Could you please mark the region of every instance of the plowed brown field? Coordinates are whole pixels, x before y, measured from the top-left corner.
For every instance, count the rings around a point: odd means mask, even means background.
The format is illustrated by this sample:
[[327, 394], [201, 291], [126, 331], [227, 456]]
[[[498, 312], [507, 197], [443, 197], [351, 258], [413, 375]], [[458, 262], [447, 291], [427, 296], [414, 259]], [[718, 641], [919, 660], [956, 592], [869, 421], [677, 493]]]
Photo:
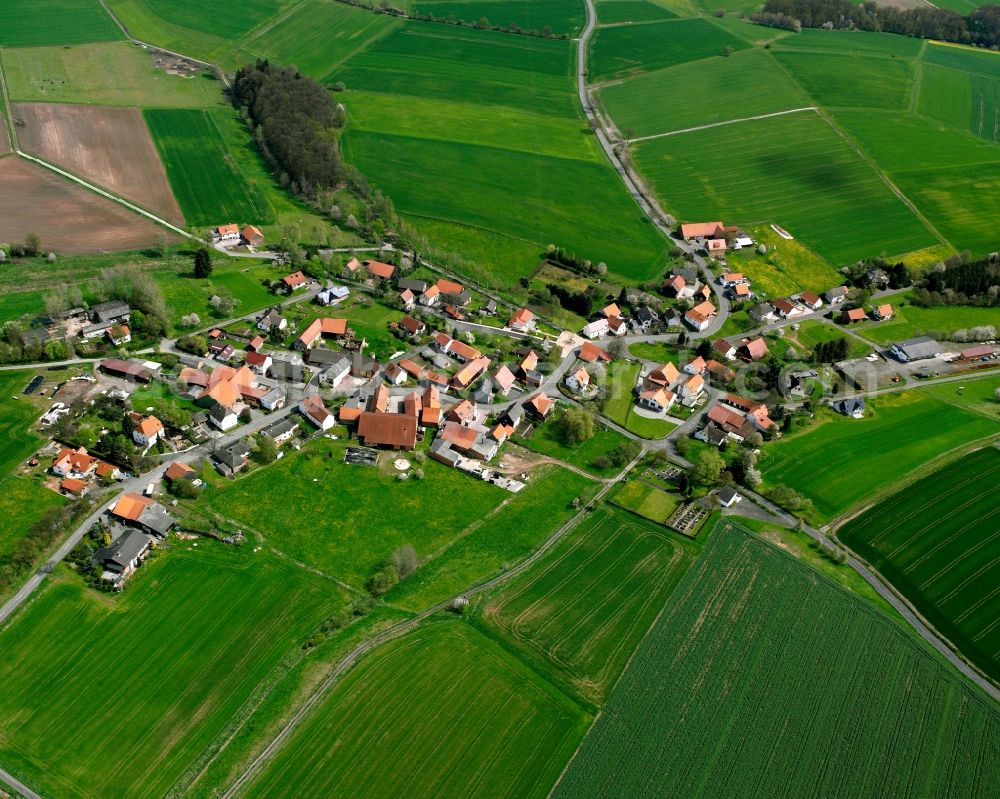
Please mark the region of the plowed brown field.
[[[38, 165], [14, 156], [0, 159], [0, 242], [22, 241], [29, 232], [40, 236], [43, 249], [65, 254], [84, 254], [143, 248], [154, 244], [157, 236], [165, 230], [110, 200], [105, 199]], [[178, 240], [177, 236], [168, 234], [168, 240]]]
[[137, 204], [178, 225], [183, 225], [184, 219], [172, 192], [163, 166], [139, 109], [45, 103], [15, 104], [13, 113], [19, 123], [17, 133], [22, 150], [42, 158]]

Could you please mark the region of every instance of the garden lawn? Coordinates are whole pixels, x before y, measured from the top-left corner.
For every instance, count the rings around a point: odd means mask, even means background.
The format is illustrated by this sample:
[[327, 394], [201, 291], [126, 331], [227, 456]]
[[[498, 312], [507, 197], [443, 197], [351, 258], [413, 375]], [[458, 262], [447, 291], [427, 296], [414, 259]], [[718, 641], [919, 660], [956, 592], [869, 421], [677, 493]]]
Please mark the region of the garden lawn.
[[396, 209], [419, 230], [434, 234], [432, 245], [482, 261], [467, 271], [507, 288], [534, 271], [547, 244], [556, 244], [582, 257], [605, 262], [612, 274], [635, 281], [649, 279], [665, 264], [665, 242], [631, 199], [599, 149], [578, 108], [572, 78], [572, 48], [568, 42], [408, 21], [332, 71], [327, 82], [344, 81], [349, 91], [343, 95], [349, 118], [343, 141], [345, 157], [394, 200]]
[[517, 437], [516, 442], [540, 454], [558, 459], [599, 476], [607, 476], [617, 473], [622, 468], [614, 465], [601, 469], [594, 465], [595, 459], [608, 456], [617, 448], [628, 442], [625, 436], [599, 423], [595, 424], [594, 436], [581, 444], [569, 445], [563, 442], [557, 416], [540, 426], [536, 426], [529, 438]]
[[304, 799], [336, 796], [394, 797], [398, 796], [545, 797], [585, 732], [591, 719], [579, 706], [484, 635], [458, 620], [437, 620], [383, 646], [361, 660], [317, 706], [250, 787], [247, 797]]
[[[765, 50], [755, 49], [738, 52], [730, 57], [685, 64], [610, 84], [598, 92], [604, 108], [627, 139], [812, 105], [812, 101]], [[712, 96], [712, 103], [704, 102], [706, 96]]]
[[811, 351], [819, 344], [835, 340], [839, 338], [846, 338], [849, 343], [848, 359], [854, 359], [862, 357], [870, 353], [873, 349], [852, 336], [846, 335], [837, 326], [813, 320], [806, 320], [800, 323], [799, 331], [789, 334], [797, 339], [801, 344], [805, 352]]
[[228, 105], [222, 93], [221, 85], [208, 70], [191, 78], [174, 76], [154, 66], [155, 58], [151, 53], [128, 42], [113, 42], [102, 44], [87, 44], [65, 47], [42, 47], [5, 50], [2, 56], [5, 75], [11, 100], [21, 102], [85, 103], [99, 105], [153, 107], [207, 107]]
[[677, 425], [664, 419], [644, 417], [635, 412], [634, 406], [629, 409], [625, 424], [626, 429], [643, 438], [650, 439], [661, 439], [670, 433]]
[[992, 499], [1000, 474], [1000, 450], [987, 446], [912, 484], [884, 500], [838, 529], [838, 537], [872, 564], [932, 622], [936, 628], [994, 679], [1000, 678], [1000, 591], [1000, 506]]
[[935, 238], [900, 199], [895, 196], [876, 173], [824, 120], [810, 111], [687, 133], [643, 142], [635, 148], [636, 163], [663, 201], [680, 218], [720, 218], [740, 224], [776, 222], [819, 254], [837, 264], [882, 251], [888, 254], [904, 253], [934, 244]]
[[[77, 799], [113, 796], [162, 797], [196, 761], [262, 681], [297, 642], [342, 604], [345, 595], [330, 583], [261, 551], [254, 554], [203, 541], [196, 544], [172, 542], [171, 552], [140, 569], [126, 593], [113, 599], [84, 588], [76, 577], [55, 579], [0, 632], [0, 645], [6, 655], [0, 663], [0, 754], [5, 768], [47, 795]], [[58, 646], [39, 646], [39, 641], [58, 642]]]
[[986, 799], [1000, 778], [1000, 713], [997, 706], [890, 618], [788, 554], [723, 519], [642, 643], [553, 793], [554, 799], [685, 797], [790, 796], [888, 796], [911, 799], [934, 796]]
[[628, 350], [633, 356], [653, 362], [659, 365], [669, 362], [678, 367], [681, 359], [677, 347], [666, 343], [646, 342], [638, 342], [629, 345]]
[[606, 389], [607, 398], [602, 411], [603, 415], [622, 426], [624, 426], [634, 401], [634, 392], [641, 368], [640, 364], [634, 361], [618, 360], [608, 365], [602, 384]]
[[[532, 471], [526, 488], [516, 495], [507, 495], [508, 502], [494, 515], [473, 520], [465, 534], [390, 592], [385, 599], [392, 604], [413, 611], [419, 611], [459, 594], [471, 586], [498, 575], [534, 552], [545, 540], [578, 512], [574, 500], [583, 508], [597, 490], [598, 484], [573, 472], [553, 466], [545, 466]], [[461, 475], [466, 481], [473, 480], [467, 475]]]
[[111, 18], [101, 7], [98, 0], [49, 0], [45, 3], [40, 3], [35, 0], [5, 0], [3, 11], [3, 21], [0, 25], [0, 47], [29, 47], [47, 45], [65, 45], [123, 39], [123, 35]]
[[695, 548], [657, 527], [604, 505], [591, 514], [533, 568], [492, 598], [483, 610], [484, 623], [521, 648], [528, 659], [541, 663], [541, 670], [551, 669], [565, 678], [587, 699], [598, 703], [607, 694], [676, 585], [694, 559]]
[[[413, 545], [422, 560], [443, 551], [514, 495], [431, 460], [421, 465], [427, 477], [399, 482], [391, 465], [393, 453], [383, 454], [377, 468], [344, 464], [346, 443], [320, 439], [298, 453], [290, 453], [277, 463], [238, 480], [206, 497], [209, 505], [215, 511], [263, 534], [267, 543], [282, 552], [360, 588], [380, 564], [399, 546]], [[441, 502], [446, 496], [461, 496], [462, 502]]]
[[621, 487], [612, 497], [612, 501], [619, 506], [636, 514], [659, 524], [663, 524], [681, 502], [680, 497], [664, 491], [654, 486], [637, 479], [633, 479]]
[[[195, 279], [186, 264], [181, 271], [158, 271], [153, 275], [165, 296], [174, 330], [185, 330], [180, 317], [193, 313], [198, 314], [201, 323], [192, 326], [199, 329], [214, 319], [246, 314], [258, 309], [262, 309], [276, 303], [276, 297], [263, 285], [262, 280], [266, 278], [274, 279], [283, 276], [274, 269], [241, 259], [220, 259], [216, 261], [210, 279]], [[240, 303], [230, 315], [224, 315], [210, 305], [210, 298], [221, 289], [227, 290]]]
[[189, 225], [210, 226], [231, 222], [241, 225], [271, 223], [275, 214], [267, 201], [243, 176], [238, 165], [230, 154], [212, 117], [204, 110], [145, 110], [144, 115], [165, 166], [172, 189]]
[[592, 83], [639, 73], [652, 71], [688, 62], [723, 56], [727, 48], [736, 51], [748, 48], [748, 43], [704, 18], [667, 21], [637, 26], [621, 26], [598, 28], [593, 37], [588, 65], [588, 81]]
[[918, 389], [869, 399], [868, 406], [875, 415], [860, 420], [829, 414], [820, 415], [816, 424], [802, 432], [788, 435], [766, 446], [761, 465], [766, 487], [785, 484], [813, 501], [818, 520], [827, 522], [888, 483], [871, 480], [873, 475], [882, 475], [891, 481], [900, 480], [935, 457], [978, 440], [1000, 433], [1000, 425], [974, 412], [952, 407]]

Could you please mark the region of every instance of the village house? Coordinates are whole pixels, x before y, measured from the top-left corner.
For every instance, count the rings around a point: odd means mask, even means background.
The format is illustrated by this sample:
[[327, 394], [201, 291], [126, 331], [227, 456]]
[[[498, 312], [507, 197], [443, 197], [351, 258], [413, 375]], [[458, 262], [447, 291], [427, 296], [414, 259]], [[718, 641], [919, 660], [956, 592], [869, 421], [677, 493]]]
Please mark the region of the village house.
[[860, 419], [864, 418], [866, 407], [865, 400], [861, 397], [851, 397], [834, 400], [831, 404], [832, 409], [837, 412], [854, 419]]
[[743, 499], [741, 495], [736, 492], [731, 486], [725, 486], [717, 490], [716, 495], [721, 506], [727, 508], [731, 507], [739, 502]]
[[754, 295], [749, 285], [744, 283], [742, 283], [731, 287], [728, 291], [731, 298], [737, 301], [743, 302], [752, 299]]
[[893, 315], [893, 309], [891, 304], [880, 304], [873, 311], [873, 318], [878, 321], [887, 321], [892, 319]]
[[565, 379], [565, 383], [574, 393], [580, 393], [590, 386], [591, 380], [589, 373], [582, 366], [576, 371], [569, 374]]
[[88, 454], [86, 448], [81, 447], [77, 449], [62, 448], [56, 456], [51, 468], [52, 474], [62, 477], [86, 478], [97, 469], [99, 463], [98, 459]]
[[213, 456], [216, 468], [224, 476], [231, 477], [245, 468], [249, 462], [250, 448], [246, 440], [241, 439], [217, 450]]
[[704, 330], [711, 324], [711, 317], [716, 314], [716, 308], [712, 303], [706, 300], [685, 312], [684, 319], [687, 324], [699, 332]]
[[609, 362], [613, 359], [608, 352], [599, 346], [591, 342], [586, 342], [581, 345], [578, 354], [579, 359], [586, 363], [605, 362]]
[[726, 360], [735, 360], [737, 355], [737, 348], [733, 345], [724, 339], [718, 339], [713, 344], [713, 350]]
[[291, 292], [305, 288], [307, 284], [307, 278], [302, 271], [297, 271], [282, 278], [282, 283], [285, 290]]
[[381, 366], [378, 361], [374, 356], [364, 354], [362, 351], [355, 351], [351, 353], [351, 373], [354, 377], [367, 379], [375, 376], [381, 371]]
[[348, 297], [350, 292], [347, 286], [330, 284], [316, 294], [316, 299], [319, 304], [325, 306], [331, 306], [339, 303]]
[[140, 531], [123, 529], [110, 545], [97, 550], [93, 557], [94, 561], [102, 570], [101, 579], [112, 584], [114, 589], [119, 591], [149, 553], [151, 546], [149, 538]]
[[338, 388], [350, 374], [352, 363], [351, 358], [345, 354], [341, 353], [339, 358], [332, 362], [320, 373], [320, 379], [323, 384], [331, 388]]
[[470, 291], [461, 284], [445, 279], [440, 279], [433, 285], [437, 290], [440, 301], [459, 307], [465, 307], [471, 300], [472, 296]]
[[523, 404], [526, 411], [541, 419], [545, 419], [554, 409], [556, 404], [554, 400], [543, 393], [538, 393], [526, 400]]
[[241, 232], [241, 237], [247, 246], [254, 248], [263, 245], [265, 239], [261, 231], [255, 225], [246, 225]]
[[405, 371], [409, 376], [416, 380], [420, 380], [424, 374], [424, 369], [416, 363], [410, 359], [404, 358], [398, 362], [399, 367]]
[[662, 365], [650, 371], [645, 378], [645, 383], [651, 387], [664, 387], [669, 388], [679, 379], [680, 373], [672, 362], [667, 362]]
[[415, 294], [409, 289], [405, 289], [398, 293], [398, 298], [404, 310], [410, 311], [414, 308], [415, 302]]
[[363, 412], [357, 421], [357, 435], [360, 441], [366, 445], [398, 450], [412, 450], [416, 444], [418, 417], [404, 413], [383, 413]]
[[327, 409], [322, 400], [318, 395], [311, 395], [302, 399], [299, 404], [299, 410], [308, 420], [321, 430], [326, 431], [333, 427], [336, 422], [336, 419], [333, 413]]
[[383, 370], [384, 379], [391, 385], [395, 386], [399, 386], [405, 383], [408, 376], [406, 371], [396, 363], [389, 363]]
[[353, 333], [348, 326], [347, 319], [326, 317], [313, 320], [302, 332], [292, 346], [298, 350], [305, 350], [311, 347], [321, 338], [331, 338], [339, 342], [353, 337]]
[[638, 404], [642, 407], [658, 413], [669, 411], [673, 404], [676, 398], [675, 394], [667, 388], [659, 387], [654, 387], [640, 391]]
[[600, 318], [586, 324], [581, 330], [581, 334], [587, 338], [594, 340], [599, 339], [608, 334], [610, 330], [609, 321], [605, 318]]
[[837, 305], [843, 303], [848, 296], [849, 290], [847, 286], [838, 286], [828, 290], [824, 293], [823, 298], [829, 305]]
[[[499, 442], [482, 432], [448, 421], [442, 428], [438, 435], [438, 439], [448, 444], [455, 450], [472, 458], [487, 461], [495, 457], [499, 448]], [[441, 453], [439, 448], [437, 460], [441, 460]]]
[[267, 333], [275, 329], [283, 332], [287, 327], [287, 320], [282, 314], [279, 307], [272, 307], [263, 312], [259, 318], [257, 324], [257, 328]]
[[757, 361], [765, 357], [768, 353], [768, 349], [766, 341], [763, 337], [759, 336], [755, 338], [743, 341], [738, 348], [738, 353], [744, 360], [751, 361]]
[[721, 402], [733, 407], [744, 414], [744, 418], [761, 433], [768, 433], [774, 426], [774, 422], [769, 417], [769, 412], [767, 406], [731, 393], [727, 393], [720, 398]]
[[86, 481], [78, 478], [68, 477], [61, 481], [59, 488], [62, 493], [68, 495], [76, 497], [81, 497], [85, 495], [89, 492], [90, 484]]
[[428, 283], [424, 280], [406, 277], [407, 278], [400, 278], [397, 282], [397, 288], [401, 291], [409, 291], [415, 296], [424, 293], [428, 287]]
[[681, 398], [682, 404], [689, 406], [695, 404], [705, 389], [705, 385], [703, 377], [698, 373], [689, 377], [685, 382], [681, 384], [677, 390]]
[[725, 233], [724, 224], [720, 221], [682, 224], [680, 228], [681, 236], [685, 240], [690, 241], [701, 239], [717, 238], [724, 237]]
[[95, 473], [98, 478], [104, 481], [116, 481], [124, 478], [124, 473], [117, 467], [112, 464], [106, 463], [100, 463], [97, 467]]
[[653, 309], [646, 305], [643, 305], [636, 308], [632, 316], [631, 322], [634, 330], [639, 333], [645, 333], [649, 331], [651, 327], [659, 321], [659, 316]]
[[295, 436], [299, 426], [290, 418], [287, 417], [261, 430], [261, 434], [266, 437], [271, 439], [277, 446], [280, 446]]
[[440, 399], [440, 391], [436, 386], [430, 385], [425, 390], [421, 398], [421, 423], [425, 426], [437, 426], [440, 422], [442, 411]]
[[493, 381], [497, 389], [504, 394], [508, 393], [516, 381], [516, 376], [507, 365], [502, 365], [493, 375]]
[[131, 342], [131, 335], [130, 328], [124, 324], [114, 324], [108, 329], [107, 334], [110, 341], [114, 346], [119, 346]]
[[727, 249], [727, 241], [723, 238], [711, 238], [706, 241], [706, 249], [709, 256], [723, 256]]
[[690, 375], [699, 375], [703, 374], [706, 368], [706, 360], [701, 356], [696, 356], [693, 360], [689, 361], [683, 368], [684, 372]]
[[125, 493], [119, 498], [109, 512], [121, 520], [144, 529], [151, 533], [161, 537], [165, 536], [174, 525], [173, 519], [162, 505], [147, 497], [132, 493]]
[[804, 309], [796, 303], [787, 298], [780, 298], [773, 303], [779, 318], [784, 319], [794, 318], [804, 314]]
[[476, 403], [469, 400], [461, 400], [446, 411], [444, 419], [466, 426], [474, 425], [478, 420], [478, 409]]
[[195, 481], [198, 477], [197, 472], [189, 465], [181, 461], [173, 461], [163, 475], [170, 481], [178, 480]]
[[272, 357], [268, 354], [257, 352], [248, 352], [245, 358], [245, 363], [256, 373], [262, 375], [266, 374], [272, 365], [273, 361]]
[[240, 239], [240, 230], [238, 225], [234, 223], [230, 223], [228, 224], [220, 225], [216, 230], [218, 238], [224, 243], [231, 242], [238, 242]]
[[777, 312], [773, 304], [769, 302], [760, 302], [755, 305], [749, 310], [748, 314], [751, 320], [762, 324], [777, 321]]
[[452, 385], [459, 390], [463, 390], [467, 388], [481, 375], [487, 370], [490, 364], [490, 359], [487, 357], [479, 357], [470, 361], [452, 377]]
[[366, 260], [364, 263], [366, 270], [371, 278], [382, 280], [389, 280], [394, 276], [396, 269], [393, 265], [373, 260]]
[[411, 316], [406, 315], [399, 323], [401, 328], [412, 338], [416, 338], [426, 331], [426, 326], [424, 322]]
[[264, 337], [260, 335], [254, 335], [247, 344], [246, 350], [254, 352], [260, 352], [265, 343]]
[[823, 300], [816, 294], [810, 291], [802, 291], [798, 296], [798, 301], [812, 310], [816, 310], [823, 306]]
[[508, 327], [512, 330], [518, 332], [529, 332], [535, 329], [536, 324], [533, 312], [525, 308], [521, 308], [512, 315], [508, 323]]
[[136, 425], [132, 433], [133, 438], [136, 443], [142, 446], [150, 446], [156, 443], [162, 436], [164, 432], [164, 426], [162, 422], [154, 416], [150, 415], [140, 420]]
[[849, 309], [846, 313], [846, 318], [849, 323], [856, 323], [866, 321], [868, 317], [864, 309], [859, 307], [857, 308]]
[[706, 370], [715, 378], [723, 382], [729, 382], [735, 379], [736, 373], [724, 364], [716, 360], [711, 359], [706, 362]]

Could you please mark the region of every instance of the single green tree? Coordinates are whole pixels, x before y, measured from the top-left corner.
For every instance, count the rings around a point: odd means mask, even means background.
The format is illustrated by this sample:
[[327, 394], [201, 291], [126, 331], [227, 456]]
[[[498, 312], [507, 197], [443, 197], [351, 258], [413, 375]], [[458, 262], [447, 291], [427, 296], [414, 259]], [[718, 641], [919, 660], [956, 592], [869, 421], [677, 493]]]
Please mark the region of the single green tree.
[[203, 247], [195, 251], [194, 260], [194, 275], [196, 278], [203, 279], [207, 278], [211, 275], [213, 266], [210, 253]]

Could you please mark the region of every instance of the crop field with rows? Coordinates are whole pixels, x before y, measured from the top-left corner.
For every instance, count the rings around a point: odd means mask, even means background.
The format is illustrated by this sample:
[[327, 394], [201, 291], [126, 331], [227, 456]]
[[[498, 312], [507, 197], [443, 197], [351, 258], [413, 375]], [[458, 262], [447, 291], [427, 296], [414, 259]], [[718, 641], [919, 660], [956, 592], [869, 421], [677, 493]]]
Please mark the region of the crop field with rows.
[[1000, 507], [992, 495], [1000, 478], [1000, 450], [989, 446], [959, 460], [901, 490], [842, 527], [838, 535], [889, 579], [939, 630], [995, 679], [1000, 679]]
[[861, 797], [990, 797], [1000, 780], [1000, 711], [887, 616], [798, 561], [730, 521], [722, 521], [704, 552], [671, 597], [670, 605], [647, 636], [552, 796], [558, 799], [600, 797]]

